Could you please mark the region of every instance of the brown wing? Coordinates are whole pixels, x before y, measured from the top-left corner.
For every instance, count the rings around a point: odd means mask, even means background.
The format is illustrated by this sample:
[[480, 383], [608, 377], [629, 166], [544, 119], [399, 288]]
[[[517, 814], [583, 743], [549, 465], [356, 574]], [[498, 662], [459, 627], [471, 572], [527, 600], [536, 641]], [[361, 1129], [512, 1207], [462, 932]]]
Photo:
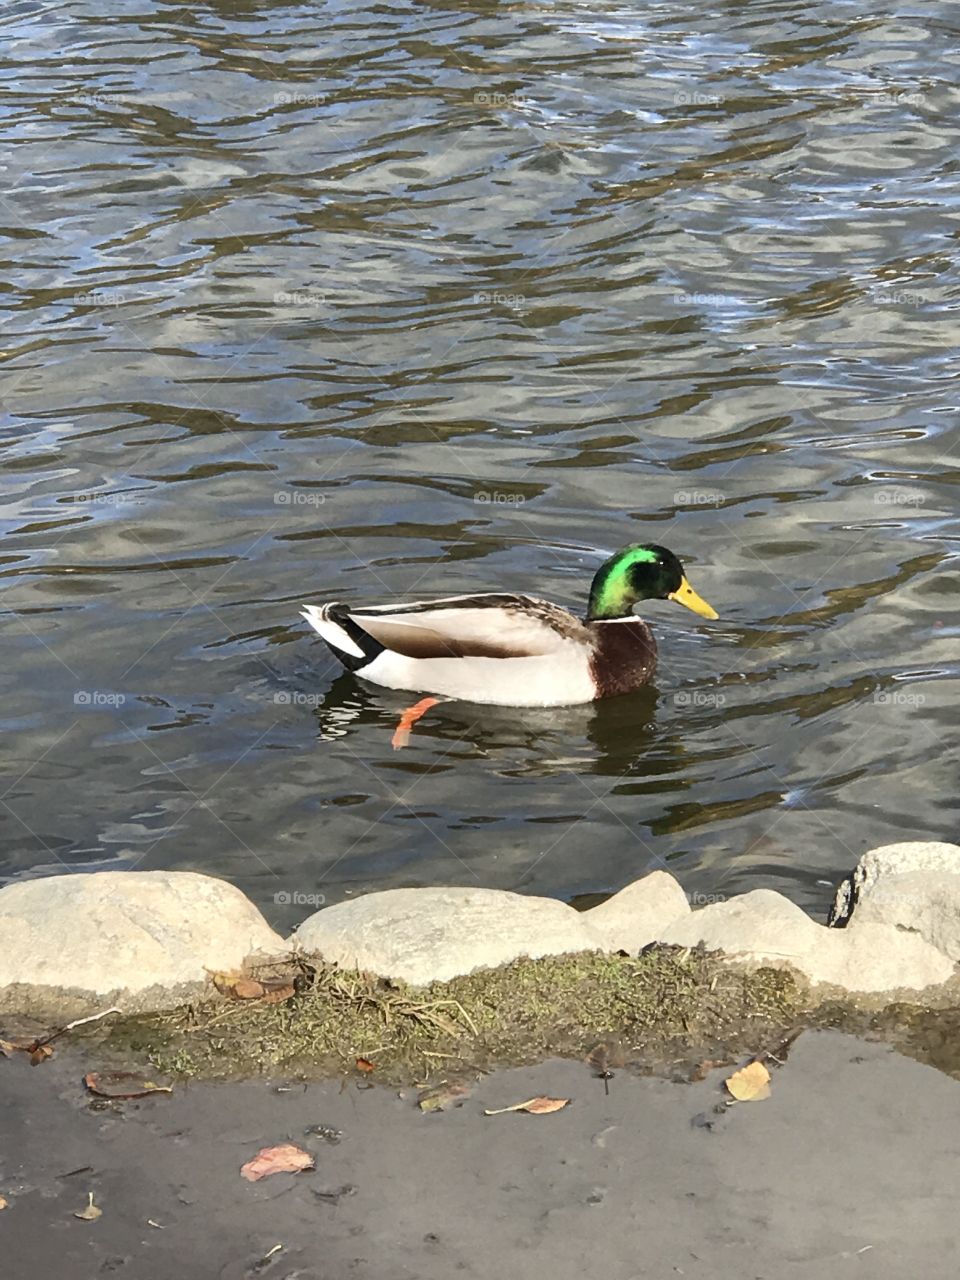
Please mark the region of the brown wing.
[[590, 642], [586, 626], [568, 612], [548, 602], [525, 596], [506, 594], [489, 594], [477, 596], [463, 596], [406, 605], [348, 609], [351, 619], [382, 644], [393, 651], [414, 658], [441, 657], [511, 657], [544, 655], [555, 651], [561, 642], [574, 639]]

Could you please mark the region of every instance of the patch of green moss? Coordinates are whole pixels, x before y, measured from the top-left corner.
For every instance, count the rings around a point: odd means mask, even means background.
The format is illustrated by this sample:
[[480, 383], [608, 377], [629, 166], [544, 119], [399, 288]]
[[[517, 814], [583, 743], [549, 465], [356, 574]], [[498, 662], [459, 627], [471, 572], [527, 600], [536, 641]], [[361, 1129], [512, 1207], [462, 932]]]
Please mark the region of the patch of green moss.
[[103, 1028], [101, 1046], [124, 1056], [147, 1057], [157, 1069], [180, 1076], [232, 1078], [266, 1074], [315, 1079], [355, 1071], [358, 1057], [374, 1061], [378, 1080], [400, 1083], [422, 1080], [442, 1072], [530, 1062], [552, 1055], [582, 1055], [601, 1038], [618, 1036], [631, 1062], [648, 1071], [670, 1070], [672, 1064], [764, 1048], [795, 1027], [808, 1009], [807, 997], [790, 974], [773, 968], [744, 973], [699, 950], [656, 947], [637, 957], [586, 953], [518, 962], [421, 988], [322, 965], [303, 964], [295, 995], [277, 1003], [216, 997], [159, 1014], [130, 1017]]

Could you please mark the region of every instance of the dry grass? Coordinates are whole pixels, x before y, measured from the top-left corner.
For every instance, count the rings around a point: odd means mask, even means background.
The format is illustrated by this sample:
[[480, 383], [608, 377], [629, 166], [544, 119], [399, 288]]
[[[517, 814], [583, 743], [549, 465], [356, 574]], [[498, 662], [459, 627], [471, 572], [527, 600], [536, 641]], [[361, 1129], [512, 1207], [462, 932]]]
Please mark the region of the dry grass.
[[[103, 1030], [101, 1045], [124, 1056], [148, 1057], [158, 1069], [186, 1076], [228, 1078], [265, 1074], [313, 1078], [355, 1072], [358, 1057], [375, 1062], [377, 1079], [400, 1083], [427, 1078], [439, 1065], [484, 1070], [499, 1064], [535, 1061], [551, 1055], [581, 1055], [600, 1038], [616, 1034], [627, 1048], [630, 1060], [643, 1069], [659, 1071], [697, 1057], [759, 1049], [792, 1028], [809, 1010], [805, 995], [788, 973], [767, 969], [745, 974], [698, 950], [656, 947], [635, 958], [588, 953], [517, 962], [422, 989], [301, 959], [297, 963], [296, 994], [284, 1002], [239, 1001], [219, 995], [160, 1014], [131, 1017]], [[290, 960], [259, 968], [258, 977], [290, 972]]]

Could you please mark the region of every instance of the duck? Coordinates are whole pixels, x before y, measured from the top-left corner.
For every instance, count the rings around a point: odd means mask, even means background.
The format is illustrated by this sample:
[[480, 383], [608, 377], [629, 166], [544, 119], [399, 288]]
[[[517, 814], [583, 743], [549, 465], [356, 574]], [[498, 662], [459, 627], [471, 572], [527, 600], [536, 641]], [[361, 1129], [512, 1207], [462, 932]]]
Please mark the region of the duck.
[[345, 669], [380, 687], [429, 695], [427, 706], [441, 699], [518, 707], [562, 707], [589, 703], [635, 691], [650, 681], [656, 668], [657, 645], [649, 625], [633, 612], [642, 600], [666, 599], [681, 604], [703, 618], [714, 620], [720, 615], [690, 586], [681, 561], [673, 552], [658, 544], [630, 544], [609, 557], [594, 574], [584, 618], [535, 596], [498, 592], [450, 596], [438, 599], [368, 606], [334, 602], [303, 607], [301, 614]]

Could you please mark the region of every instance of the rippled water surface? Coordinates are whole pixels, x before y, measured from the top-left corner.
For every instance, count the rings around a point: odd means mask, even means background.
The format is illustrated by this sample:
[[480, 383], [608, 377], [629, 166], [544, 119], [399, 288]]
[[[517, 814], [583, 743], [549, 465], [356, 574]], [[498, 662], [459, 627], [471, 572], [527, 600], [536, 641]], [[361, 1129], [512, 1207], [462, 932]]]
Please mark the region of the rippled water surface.
[[[571, 898], [608, 891], [666, 864], [694, 896], [773, 886], [815, 909], [864, 847], [891, 839], [957, 835], [958, 569], [957, 369], [960, 209], [960, 22], [954, 4], [826, 3], [361, 3], [14, 3], [2, 9], [2, 323], [4, 674], [0, 874], [7, 879], [80, 867], [198, 868], [227, 876], [254, 896], [278, 926], [301, 920], [315, 900], [410, 883], [480, 884]], [[428, 714], [399, 753], [389, 737], [408, 696], [365, 687], [339, 670], [297, 617], [302, 600], [370, 601], [485, 589], [524, 590], [581, 608], [593, 570], [614, 547], [646, 539], [674, 548], [722, 619], [708, 624], [666, 602], [649, 605], [663, 655], [654, 688], [588, 710], [525, 712], [446, 703]]]

